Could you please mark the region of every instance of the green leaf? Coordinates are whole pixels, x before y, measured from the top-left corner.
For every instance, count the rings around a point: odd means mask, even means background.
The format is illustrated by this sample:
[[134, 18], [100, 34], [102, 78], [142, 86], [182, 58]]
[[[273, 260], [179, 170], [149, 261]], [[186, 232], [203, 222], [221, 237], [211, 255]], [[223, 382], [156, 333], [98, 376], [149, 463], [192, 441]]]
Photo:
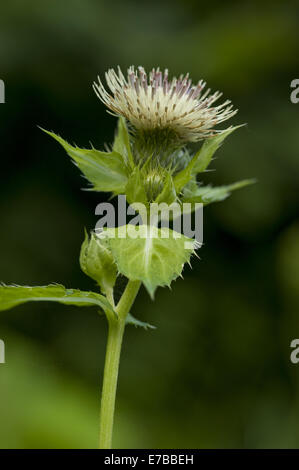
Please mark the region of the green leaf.
[[95, 233], [91, 233], [90, 239], [85, 231], [85, 238], [81, 247], [80, 258], [80, 265], [83, 272], [93, 279], [97, 281], [104, 293], [111, 292], [111, 290], [114, 286], [117, 275], [117, 268], [110, 250], [107, 239], [99, 238]]
[[189, 202], [192, 203], [201, 203], [205, 205], [215, 202], [223, 201], [225, 199], [230, 195], [233, 190], [239, 189], [248, 185], [254, 184], [257, 181], [254, 179], [248, 179], [228, 185], [216, 187], [209, 186], [197, 186], [197, 188], [192, 190], [188, 190], [184, 191], [184, 196], [182, 200], [183, 203]]
[[69, 144], [59, 136], [51, 132], [41, 129], [61, 144], [68, 154], [83, 173], [89, 182], [93, 184], [92, 190], [97, 191], [107, 191], [117, 193], [123, 193], [127, 183], [128, 177], [128, 171], [122, 156], [117, 151], [107, 152], [102, 152], [95, 149], [80, 149]]
[[220, 146], [226, 137], [231, 134], [235, 130], [242, 126], [236, 126], [228, 129], [218, 134], [214, 137], [208, 138], [206, 139], [201, 147], [195, 154], [189, 162], [186, 167], [174, 176], [174, 181], [176, 192], [179, 193], [188, 182], [195, 176], [199, 173], [204, 171], [210, 163], [213, 156], [216, 151]]
[[181, 192], [181, 191], [189, 182], [193, 177], [193, 169], [199, 156], [200, 152], [200, 149], [193, 157], [189, 162], [186, 167], [174, 176], [173, 178], [175, 189], [177, 194]]
[[193, 169], [193, 174], [197, 174], [202, 172], [206, 170], [211, 161], [214, 154], [221, 145], [226, 138], [237, 129], [244, 125], [238, 125], [240, 126], [231, 127], [224, 131], [218, 134], [214, 137], [206, 139], [203, 144], [201, 148], [197, 159]]
[[122, 155], [127, 163], [133, 168], [135, 167], [130, 142], [130, 138], [125, 118], [123, 117], [119, 117], [117, 130], [115, 138], [113, 145], [113, 151], [114, 151]]
[[145, 329], [145, 330], [152, 329], [156, 329], [156, 327], [150, 324], [139, 320], [134, 317], [129, 313], [126, 318], [126, 324], [128, 324], [132, 325], [136, 327], [141, 327]]
[[95, 306], [113, 312], [113, 308], [104, 296], [97, 293], [82, 291], [75, 289], [67, 289], [61, 285], [54, 285], [30, 287], [26, 286], [12, 286], [0, 285], [0, 311], [7, 310], [25, 302], [34, 301], [54, 301], [66, 304], [81, 306]]
[[159, 203], [163, 202], [170, 205], [171, 204], [176, 200], [176, 192], [173, 179], [170, 173], [167, 173], [165, 179], [163, 189], [156, 199], [155, 202], [159, 204]]
[[138, 280], [142, 281], [153, 299], [156, 286], [170, 286], [171, 281], [178, 277], [181, 273], [185, 262], [189, 261], [196, 244], [195, 240], [186, 237], [165, 227], [160, 229], [154, 226], [149, 226], [145, 225], [135, 226], [129, 224], [115, 229], [109, 229], [105, 230], [105, 236], [108, 236], [112, 254], [118, 267], [118, 271], [131, 280]]
[[140, 170], [137, 166], [128, 178], [128, 182], [125, 191], [126, 196], [129, 204], [140, 203], [147, 205], [148, 202], [147, 197], [145, 190], [143, 178]]

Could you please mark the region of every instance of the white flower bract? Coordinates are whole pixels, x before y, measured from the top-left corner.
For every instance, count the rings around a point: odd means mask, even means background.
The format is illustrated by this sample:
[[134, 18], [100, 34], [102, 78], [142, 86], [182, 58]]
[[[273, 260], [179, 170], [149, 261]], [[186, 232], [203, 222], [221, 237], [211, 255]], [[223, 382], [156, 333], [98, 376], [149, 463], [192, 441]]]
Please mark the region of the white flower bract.
[[233, 107], [228, 100], [217, 106], [212, 106], [223, 94], [217, 91], [210, 95], [210, 88], [203, 93], [206, 83], [201, 80], [194, 86], [188, 74], [169, 80], [167, 68], [164, 72], [154, 68], [148, 75], [141, 65], [136, 71], [133, 65], [128, 70], [126, 79], [119, 66], [117, 72], [113, 69], [108, 70], [105, 75], [107, 84], [111, 93], [107, 92], [98, 76], [98, 82], [93, 85], [95, 91], [100, 100], [111, 110], [113, 114], [124, 116], [136, 130], [142, 130], [147, 131], [159, 129], [171, 129], [182, 142], [194, 142], [214, 135], [221, 131], [213, 129], [215, 126], [236, 114], [237, 110], [233, 110]]

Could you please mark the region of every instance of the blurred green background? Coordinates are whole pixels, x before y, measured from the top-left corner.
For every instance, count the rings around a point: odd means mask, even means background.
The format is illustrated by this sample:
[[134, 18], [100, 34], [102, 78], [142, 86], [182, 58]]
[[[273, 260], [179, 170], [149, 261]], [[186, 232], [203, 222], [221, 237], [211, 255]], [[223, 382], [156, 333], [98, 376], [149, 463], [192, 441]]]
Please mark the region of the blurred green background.
[[[181, 0], [143, 2], [114, 0], [19, 1], [11, 0], [1, 5], [0, 28], [0, 77], [6, 83], [6, 104], [0, 105], [1, 199], [0, 280], [6, 283], [37, 285], [60, 282], [69, 287], [94, 288], [93, 282], [80, 271], [78, 258], [84, 227], [93, 228], [97, 220], [94, 211], [96, 204], [107, 198], [105, 194], [80, 191], [87, 184], [61, 148], [38, 129], [37, 125], [54, 131], [80, 146], [92, 144], [98, 148], [112, 141], [116, 122], [96, 97], [91, 88], [92, 81], [109, 67], [136, 65], [168, 67], [171, 75], [189, 71], [194, 80], [205, 79], [213, 90], [219, 89], [241, 110], [231, 123], [249, 124], [228, 138], [211, 166], [218, 171], [205, 173], [205, 182], [223, 184], [254, 176], [259, 183], [234, 194], [227, 201], [207, 208], [204, 214], [204, 244], [192, 269], [185, 269], [184, 280], [175, 281], [172, 290], [158, 289], [155, 304], [142, 289], [132, 313], [157, 326], [157, 330], [148, 332], [128, 327], [123, 348], [116, 414], [114, 446], [122, 448], [255, 448], [299, 447], [299, 366], [290, 362], [290, 341], [299, 337], [299, 237], [298, 201], [299, 161], [299, 106], [290, 102], [290, 81], [299, 76], [299, 10], [295, 2], [201, 2]], [[0, 365], [0, 448], [92, 448], [97, 446], [99, 404], [107, 326], [94, 309], [82, 309], [50, 303], [32, 303], [0, 314], [0, 336], [6, 343], [6, 365]]]

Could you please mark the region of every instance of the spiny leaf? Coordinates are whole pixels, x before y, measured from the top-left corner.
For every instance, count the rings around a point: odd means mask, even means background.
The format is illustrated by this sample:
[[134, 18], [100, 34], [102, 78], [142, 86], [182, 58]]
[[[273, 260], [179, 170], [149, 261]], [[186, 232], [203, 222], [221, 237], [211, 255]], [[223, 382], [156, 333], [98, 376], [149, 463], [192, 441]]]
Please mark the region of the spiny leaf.
[[167, 173], [165, 179], [163, 189], [154, 202], [159, 203], [163, 202], [170, 205], [171, 204], [176, 200], [176, 192], [173, 179], [170, 173]]
[[219, 147], [227, 136], [229, 135], [235, 130], [242, 126], [235, 126], [237, 127], [232, 127], [218, 134], [214, 137], [208, 138], [206, 139], [201, 147], [195, 154], [186, 167], [174, 176], [174, 182], [177, 193], [179, 193], [188, 182], [197, 174], [204, 171], [208, 166], [214, 154]]
[[132, 280], [138, 280], [142, 281], [153, 299], [156, 286], [170, 286], [171, 282], [181, 274], [185, 262], [189, 261], [196, 245], [195, 241], [179, 233], [164, 227], [160, 229], [154, 226], [149, 226], [145, 225], [135, 226], [129, 224], [115, 229], [108, 229], [104, 231], [104, 236], [108, 236], [111, 250], [119, 271], [123, 275]]
[[230, 196], [231, 192], [235, 190], [255, 183], [257, 181], [254, 179], [247, 179], [228, 185], [221, 186], [217, 187], [207, 186], [198, 186], [192, 190], [188, 190], [184, 191], [184, 197], [182, 198], [182, 202], [199, 203], [206, 205], [214, 202], [218, 202], [223, 200]]
[[134, 317], [129, 313], [126, 318], [126, 324], [128, 324], [132, 325], [136, 327], [141, 327], [145, 329], [145, 330], [152, 329], [156, 329], [156, 327], [150, 324], [139, 320]]
[[66, 304], [81, 306], [94, 306], [99, 307], [104, 310], [108, 310], [113, 313], [113, 308], [104, 296], [97, 293], [91, 292], [81, 291], [77, 289], [66, 289], [63, 285], [53, 284], [54, 285], [42, 286], [36, 286], [32, 287], [26, 286], [12, 286], [0, 285], [0, 311], [7, 310], [20, 304], [32, 301], [54, 301]]
[[125, 118], [123, 117], [119, 117], [117, 130], [115, 138], [113, 145], [113, 151], [114, 151], [120, 154], [124, 157], [126, 162], [133, 168], [135, 167], [130, 142], [130, 138]]
[[82, 149], [72, 146], [59, 136], [46, 130], [41, 129], [61, 144], [68, 154], [83, 173], [88, 180], [93, 184], [92, 190], [97, 191], [110, 191], [118, 194], [123, 192], [126, 186], [128, 178], [128, 171], [122, 156], [117, 151], [107, 152], [102, 152], [95, 149]]
[[203, 144], [201, 148], [197, 159], [193, 169], [193, 174], [197, 174], [204, 171], [210, 163], [213, 156], [216, 151], [221, 145], [226, 138], [237, 129], [244, 125], [238, 125], [240, 126], [231, 127], [211, 138], [206, 139]]
[[125, 191], [127, 199], [130, 204], [139, 203], [143, 203], [141, 204], [147, 205], [148, 202], [147, 197], [145, 190], [143, 178], [141, 171], [137, 166], [131, 174], [128, 179]]

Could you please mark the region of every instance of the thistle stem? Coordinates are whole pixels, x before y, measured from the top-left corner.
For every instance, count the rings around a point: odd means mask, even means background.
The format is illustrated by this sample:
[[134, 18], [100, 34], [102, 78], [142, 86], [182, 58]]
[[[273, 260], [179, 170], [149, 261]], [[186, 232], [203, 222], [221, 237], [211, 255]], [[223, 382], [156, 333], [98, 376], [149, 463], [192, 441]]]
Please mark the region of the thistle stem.
[[116, 308], [117, 318], [108, 317], [108, 338], [106, 350], [103, 385], [101, 401], [100, 426], [99, 449], [112, 449], [112, 440], [114, 416], [116, 392], [120, 357], [122, 343], [125, 326], [126, 317], [135, 299], [141, 284], [139, 281], [129, 281]]
[[99, 445], [100, 449], [111, 449], [112, 443], [113, 424], [114, 418], [115, 401], [117, 385], [118, 373], [121, 348], [123, 335], [124, 331], [125, 321], [113, 321], [109, 320], [108, 340], [107, 342], [105, 363], [103, 384], [101, 401], [100, 424], [100, 434]]

